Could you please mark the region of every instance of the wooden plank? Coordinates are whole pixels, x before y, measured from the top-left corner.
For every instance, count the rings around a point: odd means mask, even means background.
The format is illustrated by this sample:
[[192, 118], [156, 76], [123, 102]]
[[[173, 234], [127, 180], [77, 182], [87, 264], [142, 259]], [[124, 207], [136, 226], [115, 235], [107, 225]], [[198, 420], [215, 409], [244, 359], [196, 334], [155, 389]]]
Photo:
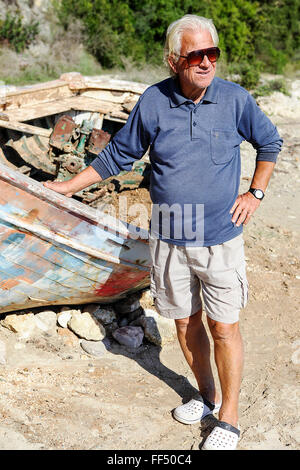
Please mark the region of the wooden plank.
[[[98, 77], [84, 77], [84, 82], [75, 80], [69, 83], [70, 88], [74, 90], [87, 89], [111, 90], [129, 92], [135, 93], [141, 95], [150, 85], [141, 83], [122, 80], [114, 79], [110, 78], [106, 76]], [[84, 88], [82, 87], [84, 83]]]
[[9, 213], [5, 212], [0, 209], [0, 219], [7, 223], [14, 225], [20, 229], [25, 230], [43, 239], [50, 240], [51, 242], [55, 242], [59, 245], [63, 245], [87, 254], [93, 257], [116, 264], [120, 264], [122, 262], [119, 257], [108, 254], [101, 250], [83, 244], [79, 242], [75, 239], [69, 238], [64, 234], [55, 233], [48, 228], [40, 224], [39, 225], [22, 219], [19, 217]]
[[126, 123], [127, 119], [126, 120], [122, 118], [112, 116], [109, 114], [105, 115], [104, 114], [104, 118], [107, 120], [117, 122], [124, 123], [122, 124]]
[[128, 113], [127, 113], [123, 111], [115, 110], [111, 112], [110, 115], [112, 117], [124, 120], [125, 122], [128, 118]]
[[93, 98], [97, 100], [106, 101], [113, 103], [116, 103], [121, 104], [132, 99], [132, 94], [128, 92], [114, 92], [110, 90], [89, 90], [82, 92], [81, 96]]
[[[118, 220], [111, 216], [82, 203], [72, 198], [69, 198], [47, 188], [40, 183], [18, 172], [8, 168], [8, 167], [0, 162], [0, 181], [3, 180], [23, 189], [27, 192], [58, 207], [71, 213], [95, 223], [99, 227], [104, 227], [110, 232], [116, 233], [126, 238], [130, 238], [132, 232], [134, 240], [136, 240], [136, 233], [135, 228], [129, 224], [122, 223], [120, 224]], [[140, 240], [143, 244], [148, 238], [148, 231], [141, 228], [139, 232], [140, 236]]]
[[7, 93], [7, 94], [1, 104], [2, 109], [6, 112], [13, 109], [18, 109], [22, 107], [37, 104], [44, 103], [55, 100], [59, 100], [73, 96], [73, 93], [66, 82], [57, 80], [53, 82], [49, 82], [45, 84], [41, 84], [21, 89], [11, 93]]
[[61, 80], [57, 79], [59, 80], [54, 80], [41, 83], [39, 83], [31, 85], [21, 86], [19, 87], [15, 90], [7, 93], [7, 95], [12, 96], [22, 95], [30, 93], [35, 93], [38, 91], [48, 90], [53, 88], [57, 88], [66, 86], [66, 82], [63, 80]]
[[80, 96], [75, 96], [70, 98], [47, 103], [37, 104], [33, 106], [25, 106], [20, 109], [5, 111], [11, 121], [15, 121], [22, 122], [27, 121], [60, 113], [66, 112], [72, 109], [93, 112], [98, 112], [102, 114], [107, 114], [114, 110], [115, 106], [120, 106], [112, 103], [98, 101], [94, 99]]
[[52, 129], [46, 129], [22, 123], [15, 121], [6, 121], [0, 120], [0, 127], [4, 128], [18, 131], [22, 133], [30, 134], [35, 135], [39, 135], [45, 137], [50, 137], [51, 133], [52, 133]]
[[[37, 104], [46, 103], [51, 101], [60, 100], [74, 96], [74, 92], [82, 90], [85, 93], [100, 91], [100, 95], [94, 97], [103, 101], [107, 101], [121, 103], [137, 97], [145, 91], [149, 85], [121, 80], [111, 79], [106, 76], [93, 78], [85, 77], [80, 77], [80, 80], [76, 80], [69, 82], [65, 80], [55, 80], [40, 84], [19, 88], [15, 91], [7, 93], [0, 102], [0, 111], [7, 111]], [[119, 96], [115, 93], [119, 93]]]
[[6, 113], [11, 121], [15, 121], [22, 122], [31, 120], [59, 113], [64, 112], [70, 109], [64, 102], [60, 101], [55, 102], [45, 104], [45, 103], [41, 104], [37, 104], [33, 106], [25, 106], [20, 109], [14, 109], [6, 111]]
[[69, 103], [71, 107], [70, 109], [86, 111], [94, 112], [98, 112], [102, 114], [106, 114], [115, 108], [113, 103], [106, 102], [93, 98], [85, 96], [79, 95], [81, 96], [75, 96], [67, 100], [64, 100], [65, 103]]

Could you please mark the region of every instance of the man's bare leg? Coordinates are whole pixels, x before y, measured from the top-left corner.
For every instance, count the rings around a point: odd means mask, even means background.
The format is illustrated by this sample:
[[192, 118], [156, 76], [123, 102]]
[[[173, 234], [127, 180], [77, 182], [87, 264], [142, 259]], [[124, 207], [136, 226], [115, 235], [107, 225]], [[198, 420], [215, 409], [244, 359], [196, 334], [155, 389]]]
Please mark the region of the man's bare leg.
[[192, 371], [197, 381], [200, 394], [212, 403], [216, 403], [220, 402], [220, 398], [216, 392], [211, 366], [210, 361], [210, 345], [206, 330], [202, 322], [202, 309], [195, 314], [187, 318], [175, 320], [178, 338], [182, 350], [186, 360]]
[[243, 366], [243, 344], [239, 328], [239, 323], [227, 324], [215, 321], [207, 318], [209, 327], [214, 341], [214, 346], [215, 360], [217, 367], [222, 393], [222, 405], [219, 414], [219, 419], [228, 423], [236, 427], [238, 423], [238, 405]]

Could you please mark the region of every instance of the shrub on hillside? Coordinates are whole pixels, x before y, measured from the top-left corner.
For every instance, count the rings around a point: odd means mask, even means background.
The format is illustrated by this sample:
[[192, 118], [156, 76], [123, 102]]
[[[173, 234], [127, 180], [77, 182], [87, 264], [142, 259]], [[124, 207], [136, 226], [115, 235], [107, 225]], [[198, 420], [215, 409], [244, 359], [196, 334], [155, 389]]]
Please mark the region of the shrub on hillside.
[[27, 24], [23, 24], [23, 20], [22, 16], [18, 13], [12, 14], [8, 12], [3, 20], [0, 20], [0, 42], [8, 46], [13, 47], [16, 52], [21, 52], [27, 48], [34, 41], [37, 36], [39, 32], [39, 27], [38, 22], [32, 21]]

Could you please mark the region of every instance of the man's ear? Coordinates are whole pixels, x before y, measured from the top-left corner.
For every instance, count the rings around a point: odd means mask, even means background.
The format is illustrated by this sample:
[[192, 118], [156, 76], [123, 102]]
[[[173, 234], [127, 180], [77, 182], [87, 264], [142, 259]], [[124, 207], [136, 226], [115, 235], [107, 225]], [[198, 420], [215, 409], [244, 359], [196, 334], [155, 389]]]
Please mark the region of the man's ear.
[[177, 63], [175, 62], [174, 57], [170, 56], [168, 58], [168, 63], [173, 72], [176, 74], [178, 73], [177, 67]]

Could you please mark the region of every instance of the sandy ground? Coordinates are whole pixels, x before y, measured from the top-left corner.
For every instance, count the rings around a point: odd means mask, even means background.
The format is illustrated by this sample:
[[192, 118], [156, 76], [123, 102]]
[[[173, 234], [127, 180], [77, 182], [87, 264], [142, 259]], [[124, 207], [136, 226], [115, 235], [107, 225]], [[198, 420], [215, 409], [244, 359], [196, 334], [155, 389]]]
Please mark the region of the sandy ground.
[[[161, 349], [149, 344], [143, 346], [135, 353], [130, 353], [120, 346], [111, 347], [103, 358], [95, 358], [84, 353], [79, 344], [68, 345], [58, 335], [34, 337], [21, 344], [15, 334], [0, 326], [0, 340], [5, 343], [7, 351], [6, 363], [0, 366], [0, 449], [105, 449], [198, 450], [211, 423], [210, 419], [200, 425], [186, 426], [173, 420], [171, 410], [194, 393], [195, 382], [176, 341], [168, 344]], [[298, 449], [300, 439], [299, 418], [299, 366], [300, 360], [299, 311], [299, 166], [300, 152], [299, 119], [272, 116], [286, 142], [263, 203], [244, 232], [250, 289], [249, 302], [241, 314], [241, 327], [245, 348], [245, 364], [240, 403], [241, 438], [238, 449]], [[243, 147], [243, 170], [241, 182], [241, 191], [248, 189], [255, 153], [246, 143]]]

